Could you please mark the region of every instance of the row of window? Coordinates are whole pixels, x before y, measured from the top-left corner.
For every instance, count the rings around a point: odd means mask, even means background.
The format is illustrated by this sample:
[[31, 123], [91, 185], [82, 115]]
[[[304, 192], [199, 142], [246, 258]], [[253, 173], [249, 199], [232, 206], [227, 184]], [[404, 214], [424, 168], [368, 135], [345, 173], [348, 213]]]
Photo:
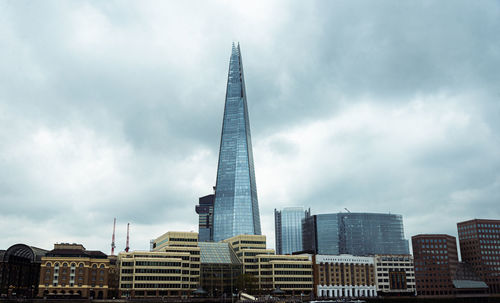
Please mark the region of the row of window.
[[[47, 267], [51, 267], [52, 265], [51, 261], [50, 262], [45, 263], [46, 268]], [[55, 262], [54, 265], [54, 267], [60, 267], [60, 263], [59, 262]], [[68, 267], [68, 263], [64, 262], [63, 264], [62, 262], [62, 267]], [[79, 263], [78, 266], [79, 267], [81, 268], [84, 267], [84, 263]], [[98, 265], [93, 263], [92, 268], [98, 268]], [[105, 265], [100, 263], [99, 268], [105, 268]], [[76, 267], [76, 263], [71, 263], [71, 267]]]

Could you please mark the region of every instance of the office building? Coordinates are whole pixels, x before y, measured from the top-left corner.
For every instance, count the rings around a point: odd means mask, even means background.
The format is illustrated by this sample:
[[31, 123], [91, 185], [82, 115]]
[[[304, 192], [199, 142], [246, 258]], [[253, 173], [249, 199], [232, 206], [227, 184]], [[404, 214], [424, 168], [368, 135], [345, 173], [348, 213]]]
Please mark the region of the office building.
[[310, 295], [313, 289], [312, 270], [312, 261], [310, 256], [306, 255], [276, 255], [274, 249], [266, 249], [266, 237], [263, 235], [238, 235], [222, 241], [230, 244], [238, 257], [243, 264], [243, 272], [254, 277], [258, 285], [257, 291], [262, 294], [269, 294], [278, 287], [286, 295], [291, 296]]
[[199, 198], [199, 205], [197, 205], [195, 209], [197, 214], [199, 215], [199, 237], [198, 242], [208, 242], [213, 241], [213, 215], [215, 195], [211, 194], [206, 196]]
[[314, 277], [314, 286], [316, 296], [324, 298], [359, 297], [376, 297], [376, 288], [374, 272], [374, 257], [369, 257], [346, 255], [313, 255]]
[[491, 294], [500, 294], [500, 220], [475, 219], [457, 223], [460, 248], [462, 261], [468, 263], [479, 278], [487, 284]]
[[215, 193], [213, 231], [213, 240], [217, 242], [240, 234], [261, 235], [261, 230], [252, 148], [248, 109], [240, 47], [233, 44], [230, 60], [220, 147]]
[[237, 293], [237, 279], [242, 273], [242, 264], [229, 243], [223, 243], [219, 242], [215, 243], [199, 242], [200, 251], [201, 255], [200, 284], [203, 290], [207, 291], [207, 295], [210, 297], [220, 297], [225, 295], [226, 297], [230, 298], [232, 294]]
[[375, 255], [375, 276], [378, 296], [416, 296], [416, 287], [414, 265], [412, 255]]
[[48, 252], [41, 258], [40, 279], [38, 294], [40, 297], [44, 297], [57, 295], [61, 297], [67, 296], [76, 297], [100, 299], [108, 298], [109, 285], [108, 281], [110, 262], [107, 255], [100, 251], [90, 250], [86, 250], [84, 246], [80, 244], [60, 243], [62, 244], [54, 244], [54, 249]]
[[349, 254], [359, 256], [363, 256], [379, 254], [409, 254], [408, 242], [404, 237], [402, 215], [390, 214], [364, 213], [334, 213], [332, 214], [323, 214], [308, 216], [303, 220], [303, 251], [318, 254], [326, 254], [330, 255], [343, 254]]
[[412, 243], [414, 258], [415, 274], [417, 295], [422, 296], [439, 296], [452, 297], [454, 293], [453, 276], [454, 278], [457, 268], [458, 260], [456, 238], [452, 236], [443, 234], [421, 234], [412, 237]]
[[0, 296], [15, 297], [22, 297], [31, 298], [37, 296], [40, 278], [40, 274], [41, 258], [48, 252], [46, 250], [23, 244], [16, 244], [11, 246], [6, 250], [0, 250]]
[[276, 254], [291, 254], [294, 252], [302, 251], [302, 221], [309, 212], [304, 210], [302, 207], [287, 207], [280, 211], [276, 209], [274, 210], [275, 218], [275, 232]]

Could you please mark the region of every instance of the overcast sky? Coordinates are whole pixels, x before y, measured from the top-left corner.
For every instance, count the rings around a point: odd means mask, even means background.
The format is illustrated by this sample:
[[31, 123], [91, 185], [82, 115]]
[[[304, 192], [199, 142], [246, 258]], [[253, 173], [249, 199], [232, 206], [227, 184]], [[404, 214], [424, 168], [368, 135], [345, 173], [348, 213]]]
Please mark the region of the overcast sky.
[[186, 1], [1, 1], [0, 13], [0, 250], [20, 242], [50, 250], [55, 242], [79, 242], [87, 248], [110, 252], [113, 217], [117, 218], [117, 251], [124, 250], [127, 221], [131, 223], [131, 249], [148, 249], [150, 240], [169, 230], [197, 231], [196, 205], [199, 197], [211, 193], [215, 181], [231, 42], [241, 42], [262, 226], [270, 247], [274, 247], [274, 208], [293, 206], [311, 207], [313, 214], [344, 211], [403, 214], [406, 238], [419, 233], [445, 233], [456, 235], [456, 222], [474, 218], [500, 218], [500, 2], [496, 1]]

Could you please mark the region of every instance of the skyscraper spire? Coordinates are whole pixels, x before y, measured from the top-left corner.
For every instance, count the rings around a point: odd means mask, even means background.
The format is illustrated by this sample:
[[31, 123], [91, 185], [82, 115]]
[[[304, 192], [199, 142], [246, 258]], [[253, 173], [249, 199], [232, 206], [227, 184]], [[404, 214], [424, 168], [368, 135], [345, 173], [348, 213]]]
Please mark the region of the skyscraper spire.
[[250, 129], [240, 45], [236, 47], [233, 42], [229, 68], [223, 122], [221, 138], [215, 195], [213, 237], [216, 242], [240, 234], [261, 234], [260, 220], [254, 168]]

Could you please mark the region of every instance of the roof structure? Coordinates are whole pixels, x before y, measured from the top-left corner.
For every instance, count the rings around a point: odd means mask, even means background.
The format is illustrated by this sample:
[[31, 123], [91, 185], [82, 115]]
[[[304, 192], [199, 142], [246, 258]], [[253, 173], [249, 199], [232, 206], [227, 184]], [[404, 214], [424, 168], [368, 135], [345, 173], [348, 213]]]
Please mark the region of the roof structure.
[[240, 260], [239, 260], [234, 251], [228, 243], [210, 242], [199, 242], [198, 245], [200, 249], [201, 264], [241, 264]]
[[43, 249], [22, 244], [15, 244], [2, 253], [2, 260], [7, 263], [11, 257], [15, 257], [22, 258], [29, 260], [29, 262], [40, 262], [42, 257], [46, 255], [47, 251]]
[[478, 288], [482, 289], [486, 288], [487, 289], [488, 287], [486, 283], [482, 281], [466, 280], [454, 280], [452, 281], [455, 288], [460, 289], [465, 289]]

